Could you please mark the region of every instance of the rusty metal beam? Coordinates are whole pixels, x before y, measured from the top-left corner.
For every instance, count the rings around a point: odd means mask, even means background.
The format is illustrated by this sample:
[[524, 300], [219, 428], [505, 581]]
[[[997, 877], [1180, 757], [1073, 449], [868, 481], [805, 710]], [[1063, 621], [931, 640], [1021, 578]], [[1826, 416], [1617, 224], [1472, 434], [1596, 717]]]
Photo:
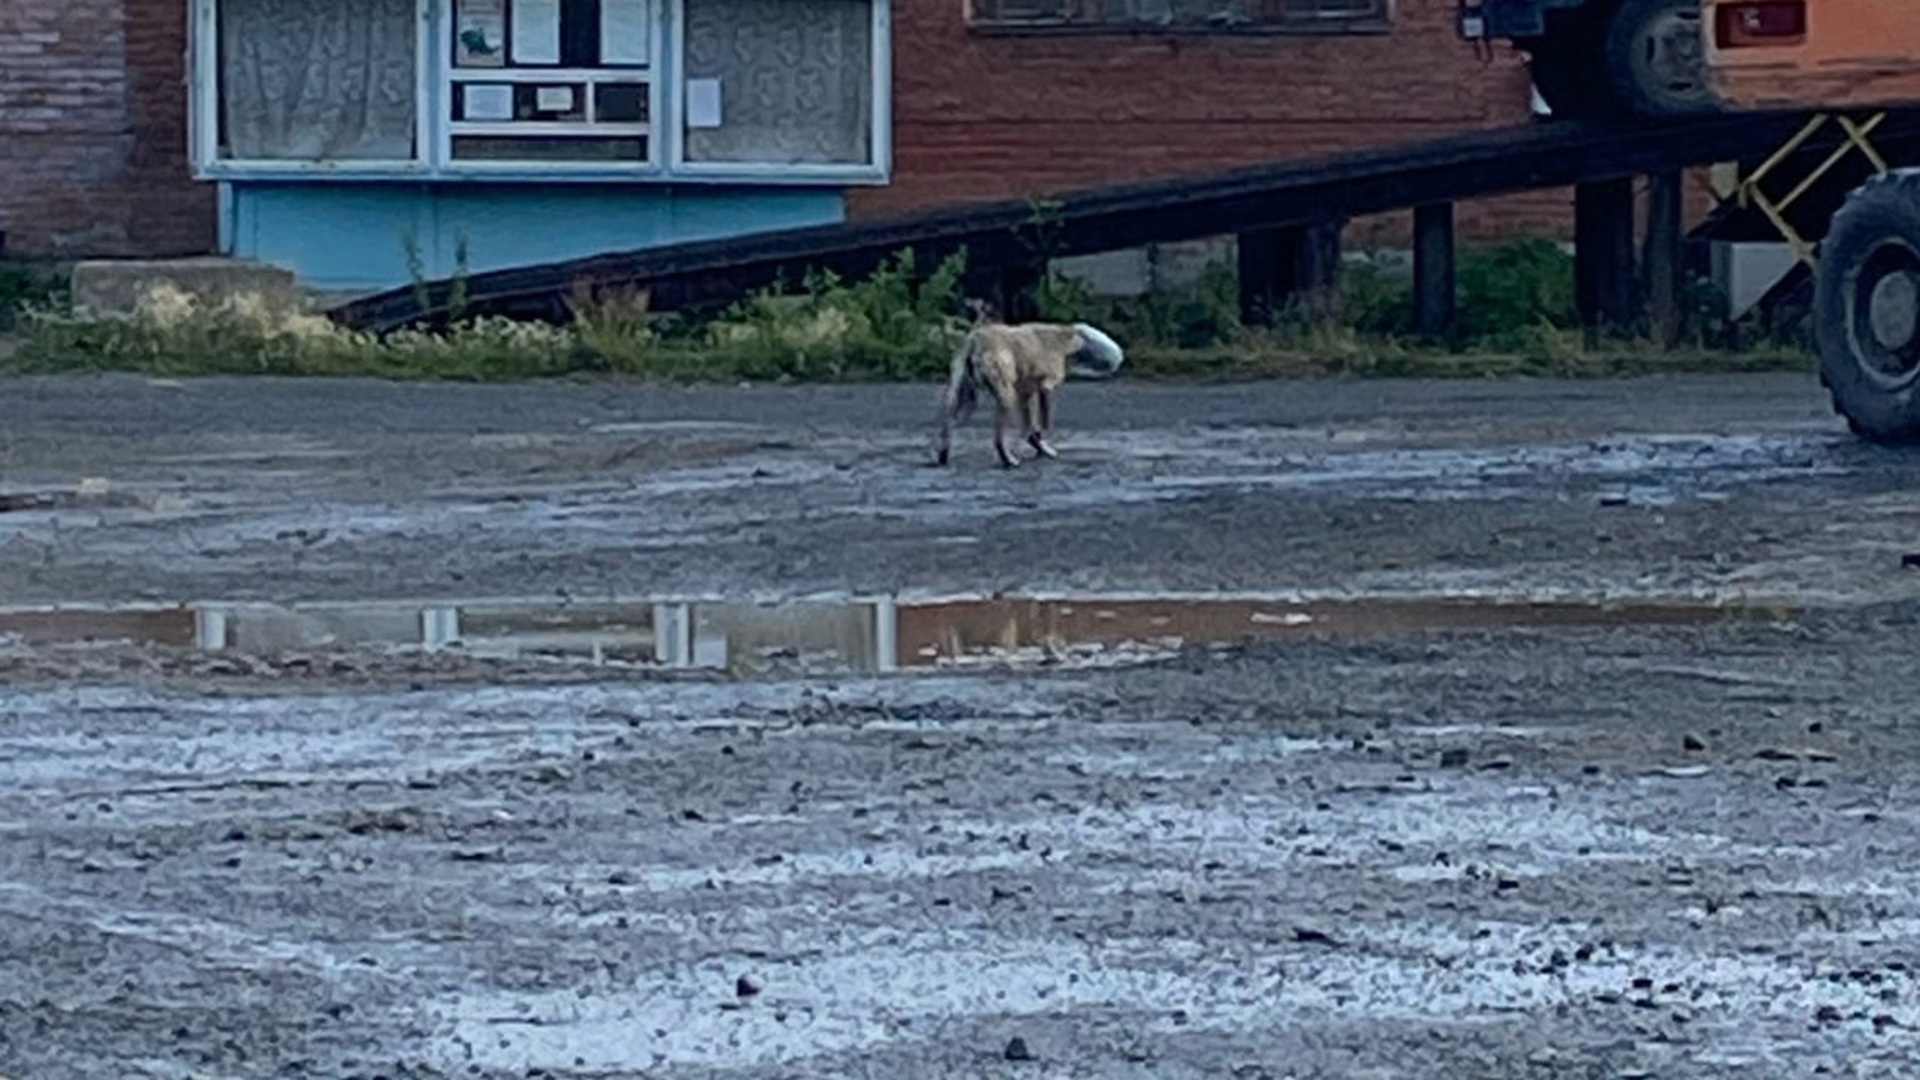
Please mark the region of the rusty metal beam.
[[[800, 278], [810, 266], [863, 276], [907, 248], [923, 269], [964, 248], [971, 256], [1042, 248], [1052, 258], [1346, 218], [1432, 203], [1616, 178], [1763, 154], [1795, 134], [1808, 121], [1805, 112], [1767, 112], [1659, 123], [1639, 120], [1615, 126], [1568, 122], [1536, 123], [1422, 142], [1183, 178], [1076, 192], [1052, 201], [1042, 221], [1029, 201], [980, 204], [889, 219], [762, 233], [477, 274], [466, 280], [468, 310], [476, 314], [564, 316], [564, 296], [580, 282], [593, 286], [648, 284], [655, 310], [699, 309], [733, 301], [753, 289]], [[411, 285], [357, 300], [330, 312], [342, 324], [379, 331], [445, 316], [451, 282], [428, 283], [424, 310]], [[1889, 115], [1889, 126], [1920, 127], [1920, 109]]]

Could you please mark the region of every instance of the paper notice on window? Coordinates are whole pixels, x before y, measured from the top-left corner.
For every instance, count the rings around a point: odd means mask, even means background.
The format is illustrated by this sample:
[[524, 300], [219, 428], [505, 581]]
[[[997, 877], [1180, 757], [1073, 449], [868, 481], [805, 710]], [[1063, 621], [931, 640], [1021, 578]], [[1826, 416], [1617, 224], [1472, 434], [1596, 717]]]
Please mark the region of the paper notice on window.
[[499, 67], [505, 64], [506, 0], [460, 0], [457, 10], [456, 45], [456, 65], [463, 67]]
[[511, 85], [499, 84], [466, 84], [463, 89], [463, 119], [467, 121], [485, 122], [508, 121], [514, 119], [514, 89]]
[[651, 0], [602, 0], [600, 21], [601, 59], [602, 64], [645, 66], [651, 63]]
[[536, 110], [542, 112], [572, 112], [575, 108], [575, 92], [572, 86], [543, 86], [536, 89]]
[[705, 78], [686, 80], [686, 124], [689, 129], [712, 129], [722, 127], [722, 106], [721, 83], [719, 79]]
[[561, 62], [561, 0], [515, 0], [512, 12], [512, 61], [516, 64], [539, 65], [555, 65]]

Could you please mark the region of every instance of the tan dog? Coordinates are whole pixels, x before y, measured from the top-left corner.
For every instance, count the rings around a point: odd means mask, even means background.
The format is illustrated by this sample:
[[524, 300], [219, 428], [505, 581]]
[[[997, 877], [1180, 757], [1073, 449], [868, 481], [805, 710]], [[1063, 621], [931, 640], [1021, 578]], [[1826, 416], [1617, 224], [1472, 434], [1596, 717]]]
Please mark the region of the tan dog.
[[1058, 457], [1045, 436], [1052, 430], [1054, 391], [1070, 377], [1112, 378], [1124, 363], [1124, 352], [1108, 335], [1088, 324], [1025, 323], [1017, 326], [985, 321], [971, 328], [953, 358], [949, 382], [942, 395], [936, 451], [938, 465], [949, 463], [952, 427], [972, 413], [982, 384], [997, 402], [994, 447], [1003, 468], [1019, 464], [1006, 442], [1015, 412], [1019, 413], [1027, 441], [1039, 456]]

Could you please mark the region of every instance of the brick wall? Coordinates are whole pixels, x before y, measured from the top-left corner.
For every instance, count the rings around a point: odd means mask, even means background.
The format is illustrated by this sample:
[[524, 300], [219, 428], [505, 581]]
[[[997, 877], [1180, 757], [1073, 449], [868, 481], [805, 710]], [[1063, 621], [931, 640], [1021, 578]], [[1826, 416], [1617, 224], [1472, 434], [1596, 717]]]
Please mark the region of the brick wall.
[[[1455, 0], [1398, 0], [1392, 33], [1342, 36], [986, 36], [968, 30], [962, 0], [894, 0], [894, 183], [853, 193], [850, 213], [868, 217], [962, 200], [1022, 198], [1046, 191], [1171, 176], [1524, 122], [1528, 118], [1529, 82], [1519, 55], [1501, 47], [1488, 62], [1454, 34]], [[1571, 190], [1549, 190], [1475, 202], [1459, 209], [1462, 237], [1484, 240], [1522, 234], [1571, 235]], [[1405, 242], [1405, 214], [1353, 223], [1351, 241]]]
[[160, 256], [208, 252], [215, 244], [213, 187], [192, 182], [187, 158], [184, 66], [187, 26], [186, 0], [9, 0], [0, 6], [0, 230], [6, 230], [8, 256], [65, 258], [128, 255]]
[[[961, 0], [895, 0], [895, 182], [852, 194], [852, 214], [869, 216], [963, 200], [1023, 197], [1043, 191], [1171, 175], [1519, 122], [1526, 118], [1527, 80], [1518, 58], [1502, 51], [1486, 64], [1453, 35], [1453, 0], [1400, 0], [1392, 34], [1336, 37], [984, 37], [968, 32]], [[186, 135], [186, 0], [0, 0], [0, 221], [10, 255], [70, 257], [110, 255], [164, 256], [208, 252], [215, 244], [213, 187], [190, 180]], [[1484, 239], [1523, 234], [1571, 235], [1571, 192], [1551, 190], [1465, 204], [1460, 211], [1463, 237]], [[1405, 214], [1355, 222], [1348, 235], [1357, 243], [1405, 241]], [[1695, 197], [1689, 208], [1697, 219], [1706, 202]]]

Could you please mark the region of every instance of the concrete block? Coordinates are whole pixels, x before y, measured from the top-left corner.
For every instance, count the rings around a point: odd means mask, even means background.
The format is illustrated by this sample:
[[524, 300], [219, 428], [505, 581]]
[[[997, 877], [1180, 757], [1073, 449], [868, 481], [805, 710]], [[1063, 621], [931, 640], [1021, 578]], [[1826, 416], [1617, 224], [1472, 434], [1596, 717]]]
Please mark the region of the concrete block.
[[1714, 241], [1710, 249], [1711, 280], [1727, 301], [1726, 317], [1737, 320], [1746, 314], [1796, 265], [1798, 258], [1792, 247], [1784, 242], [1740, 242]]
[[199, 257], [169, 260], [89, 260], [76, 263], [72, 271], [71, 288], [75, 313], [91, 318], [115, 318], [130, 315], [146, 295], [158, 285], [171, 285], [198, 298], [202, 303], [214, 305], [231, 296], [254, 293], [276, 308], [292, 311], [303, 310], [306, 300], [292, 272], [262, 263], [215, 257]]
[[1175, 289], [1195, 284], [1213, 263], [1233, 264], [1237, 250], [1235, 236], [1226, 236], [1189, 241], [1157, 244], [1150, 249], [1152, 269], [1152, 287], [1159, 289]]
[[1053, 261], [1053, 269], [1062, 275], [1079, 279], [1098, 297], [1134, 297], [1146, 293], [1150, 287], [1151, 271], [1147, 248], [1135, 249], [1064, 258]]

